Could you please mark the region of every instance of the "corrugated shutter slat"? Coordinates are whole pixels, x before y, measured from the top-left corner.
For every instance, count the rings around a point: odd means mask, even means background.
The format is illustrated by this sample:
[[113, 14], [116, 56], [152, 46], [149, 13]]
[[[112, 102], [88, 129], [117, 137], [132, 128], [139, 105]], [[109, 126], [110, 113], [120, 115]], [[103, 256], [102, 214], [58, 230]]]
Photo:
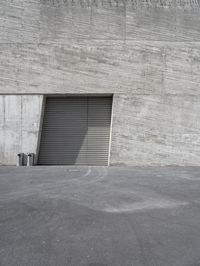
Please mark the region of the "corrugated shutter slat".
[[38, 164], [43, 165], [108, 165], [108, 159], [110, 135], [111, 114], [112, 104], [112, 97], [57, 97], [53, 98], [49, 97], [46, 101], [45, 111], [41, 138]]

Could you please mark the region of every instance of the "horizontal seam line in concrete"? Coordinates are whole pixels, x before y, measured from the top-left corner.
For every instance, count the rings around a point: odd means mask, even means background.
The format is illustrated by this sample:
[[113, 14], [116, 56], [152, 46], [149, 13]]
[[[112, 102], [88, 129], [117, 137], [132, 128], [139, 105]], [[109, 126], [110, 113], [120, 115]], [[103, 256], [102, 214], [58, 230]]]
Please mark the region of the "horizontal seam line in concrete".
[[[72, 38], [67, 40], [78, 40], [76, 41], [83, 40], [88, 40], [93, 41], [91, 40], [98, 41], [123, 41], [121, 42], [131, 41], [141, 43], [139, 42], [152, 43], [156, 42], [165, 43], [187, 43], [191, 44], [195, 43], [200, 44], [200, 40], [198, 41], [182, 41], [164, 40], [151, 40], [141, 39], [139, 40], [126, 38], [126, 40], [122, 39], [108, 38]], [[63, 43], [61, 42], [57, 43], [57, 44], [53, 42], [20, 42], [16, 42], [12, 41], [14, 42], [0, 42], [0, 45], [7, 44], [12, 44], [17, 45], [22, 44], [39, 45], [39, 44], [41, 45], [45, 44], [46, 45], [60, 45]]]
[[[93, 95], [94, 93], [83, 92], [71, 93], [70, 92], [63, 94], [63, 92], [55, 92], [49, 93], [43, 92], [45, 93], [37, 92], [29, 92], [31, 93], [26, 92], [22, 93], [24, 92], [16, 93], [17, 92], [1, 93], [0, 91], [0, 95], [3, 96], [18, 96], [22, 95], [27, 96], [31, 95], [54, 96], [60, 95], [62, 96], [79, 95], [79, 96], [83, 95], [88, 95], [92, 94]], [[103, 92], [95, 93], [95, 95], [108, 95], [106, 94], [113, 95], [133, 95], [152, 96], [161, 96], [166, 95], [164, 96], [182, 97], [188, 96], [193, 97], [200, 97], [200, 95], [196, 94], [178, 94], [162, 93], [158, 94], [148, 93], [136, 93], [127, 91], [124, 92], [116, 92], [107, 93]]]

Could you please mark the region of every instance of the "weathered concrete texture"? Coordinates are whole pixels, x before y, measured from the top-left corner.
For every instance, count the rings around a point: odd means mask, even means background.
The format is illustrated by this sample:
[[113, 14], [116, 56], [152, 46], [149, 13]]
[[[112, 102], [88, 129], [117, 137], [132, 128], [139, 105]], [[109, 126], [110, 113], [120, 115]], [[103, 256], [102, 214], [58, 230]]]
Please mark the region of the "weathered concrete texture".
[[18, 96], [0, 96], [0, 164], [12, 165], [16, 163], [16, 155], [21, 152], [26, 153], [36, 153], [37, 149], [38, 136], [39, 132], [40, 125], [40, 121], [42, 106], [42, 102], [43, 96]]
[[199, 22], [200, 24], [199, 9], [199, 4], [197, 0], [169, 0], [163, 1], [151, 0], [145, 1], [135, 0], [122, 1], [124, 0], [55, 0], [2, 0], [0, 3], [1, 16], [0, 35], [1, 42], [42, 43], [40, 42], [67, 43], [71, 38], [84, 39], [122, 39], [126, 38], [147, 40], [182, 41], [200, 41]]
[[3, 0], [0, 4], [1, 15], [0, 34], [0, 93], [61, 93], [100, 92], [104, 93], [129, 92], [145, 94], [170, 93], [199, 94], [200, 80], [199, 76], [200, 54], [200, 13], [198, 1], [148, 1], [142, 4], [138, 1], [77, 1], [54, 0], [41, 1], [35, 0], [31, 1], [25, 0]]
[[[200, 165], [200, 96], [190, 96], [152, 95], [119, 94], [114, 96], [113, 103], [113, 117], [112, 128], [110, 165], [116, 165]], [[16, 154], [20, 152], [37, 152], [38, 140], [42, 106], [42, 96], [19, 96], [0, 96], [1, 103], [0, 122], [1, 131], [0, 146], [0, 160], [1, 164], [16, 164]]]
[[200, 165], [200, 97], [193, 96], [149, 95], [120, 95], [114, 96], [113, 115], [112, 143], [111, 148], [111, 164], [134, 165]]
[[27, 44], [5, 44], [1, 45], [0, 88], [1, 93], [90, 93], [126, 93], [149, 94], [177, 94], [200, 95], [200, 78], [199, 74], [200, 70], [200, 43], [182, 43], [144, 42], [127, 41], [125, 46], [122, 41], [91, 40], [89, 44], [83, 41], [70, 41], [63, 45], [58, 46], [43, 44], [39, 45]]
[[[200, 165], [200, 150], [199, 141], [200, 121], [198, 104], [200, 95], [200, 1], [196, 0], [149, 0], [145, 1], [135, 0], [42, 0], [1, 0], [0, 5], [0, 94], [70, 94], [105, 93], [114, 94], [113, 127], [111, 158], [111, 164], [126, 164], [130, 165], [147, 164], [182, 164]], [[7, 138], [1, 139], [1, 148], [1, 157], [4, 163], [15, 162], [13, 157], [21, 143], [30, 141], [24, 137], [21, 142], [20, 103], [16, 103], [17, 109], [15, 116], [17, 123], [9, 127]], [[35, 115], [32, 120], [37, 124], [34, 130], [33, 145], [24, 150], [36, 149], [36, 141], [35, 137], [38, 133], [39, 116]], [[41, 96], [35, 96], [30, 113], [35, 109], [38, 115]], [[0, 134], [5, 134], [5, 127]], [[13, 117], [11, 112], [8, 117]]]
[[0, 167], [0, 266], [25, 266], [29, 265], [40, 266], [163, 266], [200, 266], [200, 260], [200, 168], [191, 168], [187, 167], [179, 168], [172, 167], [154, 168], [142, 168], [70, 167], [42, 167], [26, 168]]

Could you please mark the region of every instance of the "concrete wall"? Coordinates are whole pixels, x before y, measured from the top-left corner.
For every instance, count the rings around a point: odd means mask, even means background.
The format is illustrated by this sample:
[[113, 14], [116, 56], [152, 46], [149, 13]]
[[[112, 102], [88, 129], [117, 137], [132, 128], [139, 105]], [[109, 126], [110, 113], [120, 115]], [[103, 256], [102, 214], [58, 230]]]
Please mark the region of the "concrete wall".
[[113, 128], [112, 136], [111, 159], [111, 165], [120, 165], [200, 165], [200, 96], [166, 95], [137, 95], [118, 95], [114, 97]]
[[16, 155], [21, 152], [28, 153], [36, 153], [37, 151], [38, 136], [39, 132], [43, 96], [16, 96], [0, 96], [0, 160], [0, 164], [7, 165], [16, 165]]
[[[200, 118], [199, 106], [200, 94], [200, 0], [125, 0], [20, 0], [1, 0], [0, 5], [0, 94], [34, 94], [40, 98], [39, 94], [113, 93], [114, 97], [112, 142], [111, 149], [111, 164], [142, 165], [169, 165], [173, 164], [184, 165], [200, 165], [200, 148], [199, 144]], [[38, 101], [31, 105], [38, 111]], [[4, 152], [3, 158], [7, 157]], [[15, 135], [20, 134], [20, 130]]]
[[162, 0], [163, 5], [156, 7], [157, 0], [148, 0], [146, 5], [141, 6], [142, 0], [52, 0], [1, 0], [0, 5], [1, 15], [0, 32], [0, 93], [77, 93], [100, 92], [154, 94], [164, 93], [169, 94], [199, 94], [200, 78], [199, 74], [200, 56], [200, 14], [198, 2], [194, 0]]

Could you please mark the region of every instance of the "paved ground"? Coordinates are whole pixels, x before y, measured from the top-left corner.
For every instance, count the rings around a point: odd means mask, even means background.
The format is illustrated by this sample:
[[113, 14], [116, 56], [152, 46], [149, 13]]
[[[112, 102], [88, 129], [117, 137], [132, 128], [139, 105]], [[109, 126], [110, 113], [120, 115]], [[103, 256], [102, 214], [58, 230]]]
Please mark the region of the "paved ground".
[[185, 167], [181, 168], [172, 167], [160, 168], [116, 168], [94, 167], [36, 167], [30, 168], [0, 167], [0, 266], [7, 266], [88, 266], [180, 266], [200, 266], [200, 168]]

